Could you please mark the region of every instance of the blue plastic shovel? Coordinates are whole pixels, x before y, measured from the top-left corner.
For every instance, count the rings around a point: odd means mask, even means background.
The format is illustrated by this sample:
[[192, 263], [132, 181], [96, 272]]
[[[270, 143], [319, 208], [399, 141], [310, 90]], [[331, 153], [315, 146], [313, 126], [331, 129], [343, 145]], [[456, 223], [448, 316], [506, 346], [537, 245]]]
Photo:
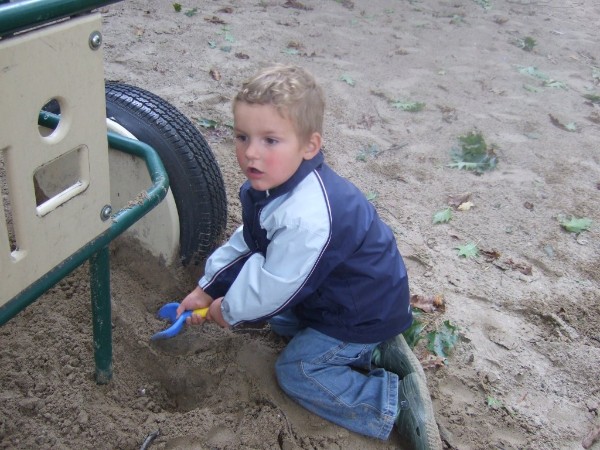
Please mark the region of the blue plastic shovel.
[[161, 319], [165, 319], [172, 323], [170, 327], [162, 331], [155, 334], [151, 337], [151, 340], [167, 339], [176, 336], [182, 329], [186, 319], [193, 314], [197, 314], [205, 318], [209, 308], [203, 308], [190, 311], [191, 310], [185, 311], [177, 318], [177, 309], [180, 303], [174, 302], [171, 303], [168, 303], [161, 307], [157, 313], [157, 317]]

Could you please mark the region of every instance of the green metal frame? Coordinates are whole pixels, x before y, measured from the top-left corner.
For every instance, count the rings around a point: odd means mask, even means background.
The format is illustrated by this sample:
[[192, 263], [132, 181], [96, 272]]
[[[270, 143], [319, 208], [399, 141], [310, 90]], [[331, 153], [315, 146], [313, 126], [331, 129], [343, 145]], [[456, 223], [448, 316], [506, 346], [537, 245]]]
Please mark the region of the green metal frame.
[[10, 3], [6, 0], [0, 0], [0, 36], [10, 35], [19, 31], [62, 19], [68, 17], [88, 12], [103, 6], [120, 1], [121, 0], [26, 0], [15, 3]]
[[[110, 228], [87, 244], [14, 297], [0, 308], [0, 327], [12, 318], [87, 260], [90, 260], [91, 293], [93, 326], [94, 352], [96, 367], [96, 381], [100, 384], [107, 384], [112, 377], [112, 338], [110, 292], [110, 273], [108, 244], [161, 202], [166, 195], [169, 187], [168, 176], [160, 158], [153, 148], [142, 142], [124, 137], [108, 131], [108, 143], [109, 147], [144, 159], [153, 185], [146, 191], [143, 202], [122, 209], [111, 216], [112, 222]], [[46, 112], [41, 112], [38, 120], [39, 124], [48, 128], [56, 128], [60, 117]]]

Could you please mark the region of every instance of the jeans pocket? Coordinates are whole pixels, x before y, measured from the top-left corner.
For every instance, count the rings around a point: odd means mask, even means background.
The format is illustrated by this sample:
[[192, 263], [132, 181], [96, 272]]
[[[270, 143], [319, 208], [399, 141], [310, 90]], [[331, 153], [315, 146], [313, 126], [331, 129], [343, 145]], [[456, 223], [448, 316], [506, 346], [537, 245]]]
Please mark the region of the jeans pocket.
[[341, 344], [331, 348], [325, 353], [313, 361], [316, 364], [325, 364], [339, 366], [362, 366], [366, 361], [370, 360], [370, 356], [373, 348], [372, 344], [339, 343]]

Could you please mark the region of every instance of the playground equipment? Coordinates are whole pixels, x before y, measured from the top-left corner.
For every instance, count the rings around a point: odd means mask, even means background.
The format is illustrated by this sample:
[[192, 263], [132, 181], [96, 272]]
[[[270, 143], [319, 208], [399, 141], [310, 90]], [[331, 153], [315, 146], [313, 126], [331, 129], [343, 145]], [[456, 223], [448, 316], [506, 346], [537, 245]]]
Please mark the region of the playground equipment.
[[210, 149], [198, 130], [177, 109], [148, 91], [133, 86], [104, 82], [101, 17], [94, 9], [116, 2], [112, 0], [28, 0], [12, 3], [0, 0], [0, 175], [2, 199], [0, 211], [0, 325], [4, 324], [79, 266], [89, 259], [96, 381], [102, 385], [112, 378], [112, 347], [110, 290], [109, 243], [126, 231], [166, 265], [195, 263], [212, 249], [224, 229], [226, 214], [225, 192], [220, 172]]

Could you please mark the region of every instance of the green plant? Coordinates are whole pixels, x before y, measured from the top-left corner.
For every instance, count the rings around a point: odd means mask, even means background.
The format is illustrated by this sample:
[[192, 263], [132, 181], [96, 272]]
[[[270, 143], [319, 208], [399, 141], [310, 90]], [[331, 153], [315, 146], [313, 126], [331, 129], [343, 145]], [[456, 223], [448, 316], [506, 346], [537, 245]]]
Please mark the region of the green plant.
[[497, 164], [497, 157], [493, 148], [488, 147], [481, 133], [470, 132], [468, 135], [459, 136], [460, 148], [453, 147], [450, 154], [453, 161], [449, 166], [454, 168], [470, 170], [478, 174], [488, 170], [493, 170]]
[[528, 36], [522, 39], [518, 39], [517, 43], [520, 48], [524, 50], [529, 52], [533, 50], [533, 49], [537, 43], [536, 42], [533, 38]]
[[430, 351], [440, 357], [447, 358], [450, 352], [454, 347], [458, 340], [458, 327], [451, 324], [449, 320], [447, 320], [436, 330], [432, 331], [427, 334], [428, 344], [427, 346]]
[[422, 338], [422, 331], [424, 330], [425, 326], [419, 319], [422, 313], [418, 312], [420, 311], [413, 310], [413, 321], [411, 325], [407, 330], [402, 333], [408, 345], [413, 349]]

